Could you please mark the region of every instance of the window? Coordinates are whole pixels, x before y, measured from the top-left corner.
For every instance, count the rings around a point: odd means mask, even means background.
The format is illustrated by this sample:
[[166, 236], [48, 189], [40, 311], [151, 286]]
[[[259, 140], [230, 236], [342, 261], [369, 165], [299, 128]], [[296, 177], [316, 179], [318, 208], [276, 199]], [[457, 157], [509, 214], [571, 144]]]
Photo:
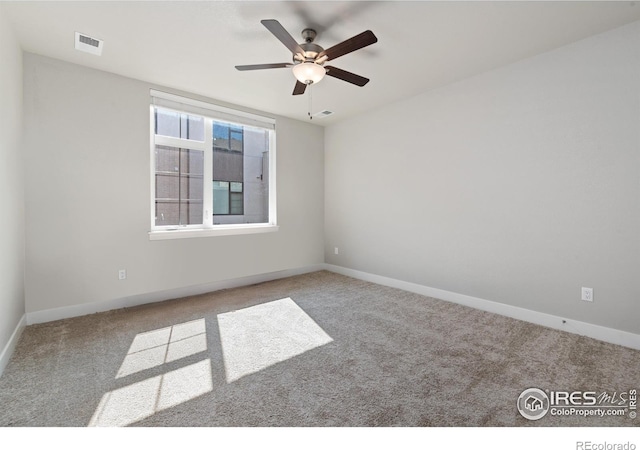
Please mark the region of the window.
[[276, 231], [275, 208], [275, 120], [157, 91], [152, 91], [151, 118], [151, 190], [152, 210], [150, 239], [157, 239], [269, 231]]

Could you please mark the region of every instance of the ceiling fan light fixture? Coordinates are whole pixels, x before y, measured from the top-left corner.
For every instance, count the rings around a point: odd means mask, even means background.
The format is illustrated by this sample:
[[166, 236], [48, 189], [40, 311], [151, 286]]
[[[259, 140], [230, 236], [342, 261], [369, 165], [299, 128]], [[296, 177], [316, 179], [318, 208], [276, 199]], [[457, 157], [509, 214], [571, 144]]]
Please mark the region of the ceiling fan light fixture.
[[278, 63], [243, 65], [235, 66], [237, 70], [242, 71], [293, 67], [292, 73], [297, 80], [291, 95], [301, 95], [305, 93], [307, 86], [321, 81], [325, 75], [362, 87], [371, 80], [361, 76], [333, 66], [323, 66], [327, 61], [331, 61], [377, 42], [377, 38], [372, 31], [368, 30], [339, 43], [325, 50], [314, 42], [317, 33], [312, 29], [306, 27], [301, 34], [305, 42], [299, 44], [276, 19], [265, 19], [260, 22], [292, 53], [293, 63]]
[[317, 83], [322, 80], [326, 73], [326, 69], [322, 66], [313, 62], [303, 62], [305, 63], [296, 64], [293, 68], [293, 73], [297, 80], [305, 84], [310, 84]]

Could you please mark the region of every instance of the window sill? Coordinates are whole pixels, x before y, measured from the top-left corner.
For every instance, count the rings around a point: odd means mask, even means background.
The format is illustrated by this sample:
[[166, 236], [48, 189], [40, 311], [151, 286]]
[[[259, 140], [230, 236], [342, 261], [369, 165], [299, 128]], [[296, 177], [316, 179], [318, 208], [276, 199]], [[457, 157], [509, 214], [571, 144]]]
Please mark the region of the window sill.
[[236, 235], [266, 233], [278, 231], [279, 226], [270, 224], [243, 224], [239, 225], [219, 225], [214, 228], [200, 229], [189, 228], [181, 229], [173, 229], [149, 231], [149, 240], [160, 240], [204, 237]]

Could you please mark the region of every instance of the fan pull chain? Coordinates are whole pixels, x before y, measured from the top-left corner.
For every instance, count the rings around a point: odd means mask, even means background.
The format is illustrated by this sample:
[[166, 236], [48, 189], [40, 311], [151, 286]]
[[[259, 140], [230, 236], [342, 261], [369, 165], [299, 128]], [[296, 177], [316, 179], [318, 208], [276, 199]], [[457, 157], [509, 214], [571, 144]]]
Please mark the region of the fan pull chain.
[[308, 112], [309, 120], [312, 120], [312, 116], [311, 112], [312, 108], [312, 87], [313, 83], [310, 83], [308, 86], [309, 95], [308, 96]]

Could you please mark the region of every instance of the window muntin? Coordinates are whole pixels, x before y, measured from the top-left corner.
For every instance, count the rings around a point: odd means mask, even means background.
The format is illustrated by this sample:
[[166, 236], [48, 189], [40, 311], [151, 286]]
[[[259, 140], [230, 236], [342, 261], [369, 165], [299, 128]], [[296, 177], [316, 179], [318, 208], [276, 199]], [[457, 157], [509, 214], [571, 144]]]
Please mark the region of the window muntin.
[[[152, 198], [154, 210], [152, 216], [152, 230], [157, 231], [177, 229], [213, 229], [239, 225], [275, 225], [275, 199], [270, 198], [272, 191], [270, 154], [273, 149], [274, 137], [273, 122], [267, 122], [263, 128], [257, 120], [240, 117], [239, 122], [249, 121], [251, 125], [215, 118], [215, 111], [211, 114], [193, 114], [201, 112], [197, 107], [195, 111], [187, 105], [184, 111], [172, 105], [168, 107], [164, 101], [155, 103], [152, 109]], [[224, 118], [231, 117], [227, 109]]]

